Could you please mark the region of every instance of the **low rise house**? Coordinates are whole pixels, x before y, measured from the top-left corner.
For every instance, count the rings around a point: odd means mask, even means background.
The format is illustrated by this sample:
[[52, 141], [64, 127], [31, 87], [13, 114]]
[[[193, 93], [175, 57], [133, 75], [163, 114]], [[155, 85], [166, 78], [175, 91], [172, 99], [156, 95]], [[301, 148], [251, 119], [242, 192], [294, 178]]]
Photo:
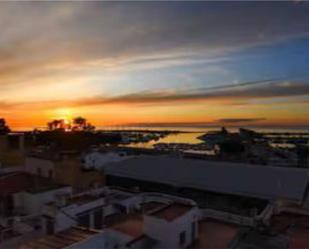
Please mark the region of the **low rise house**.
[[105, 217], [119, 213], [126, 213], [130, 211], [130, 209], [125, 207], [133, 204], [136, 198], [130, 193], [116, 190], [112, 190], [105, 188], [100, 188], [73, 195], [66, 194], [66, 193], [57, 195], [54, 201], [47, 203], [43, 209], [44, 219], [44, 230], [46, 234], [51, 234], [65, 230], [73, 226], [79, 226], [96, 229], [101, 229], [104, 227]]
[[71, 186], [59, 184], [47, 178], [38, 176], [23, 172], [14, 172], [16, 173], [11, 173], [0, 175], [0, 210], [2, 215], [7, 217], [15, 214], [36, 215], [41, 213], [44, 204], [53, 200], [56, 193], [66, 193], [70, 194], [72, 190]]
[[23, 165], [25, 160], [24, 135], [23, 133], [8, 133], [6, 134], [0, 134], [0, 171], [3, 170], [12, 170], [12, 168], [19, 167]]
[[[56, 248], [121, 248], [156, 248], [167, 247], [184, 248], [193, 243], [196, 239], [198, 235], [198, 209], [196, 206], [189, 204], [188, 200], [177, 202], [177, 199], [170, 199], [166, 196], [158, 196], [149, 194], [127, 195], [124, 191], [122, 198], [115, 198], [115, 194], [120, 194], [120, 190], [105, 190], [106, 195], [101, 195], [96, 197], [97, 205], [95, 205], [94, 200], [83, 201], [86, 196], [73, 198], [71, 199], [79, 198], [79, 207], [72, 203], [63, 206], [61, 211], [58, 210], [58, 214], [66, 214], [57, 220], [63, 223], [66, 220], [64, 216], [74, 217], [75, 223], [66, 227], [62, 226], [62, 229], [54, 230], [54, 234], [46, 236], [38, 240], [32, 241], [21, 247], [25, 249], [36, 248], [43, 245], [49, 248], [56, 246]], [[84, 216], [87, 212], [85, 208], [95, 213], [98, 209], [98, 205], [101, 209], [101, 217], [87, 218], [76, 219], [77, 215], [72, 212], [72, 209], [81, 211]], [[91, 236], [76, 235], [81, 239], [71, 244], [61, 238], [65, 239], [68, 235], [84, 233]], [[103, 220], [105, 226], [99, 227], [94, 231], [90, 225], [92, 221], [97, 222]], [[77, 226], [83, 225], [86, 229], [81, 231]], [[120, 209], [121, 205], [123, 207], [127, 206], [128, 209]], [[134, 206], [135, 210], [129, 208]]]
[[74, 151], [64, 151], [60, 152], [54, 152], [32, 153], [27, 156], [25, 164], [25, 171], [30, 173], [47, 177], [52, 179], [58, 183], [65, 184], [72, 186], [74, 193], [82, 192], [91, 188], [94, 186], [103, 186], [105, 183], [105, 178], [102, 172], [95, 170], [84, 170], [83, 167], [84, 163], [80, 154]]
[[47, 178], [37, 176], [22, 172], [16, 172], [14, 173], [8, 173], [0, 176], [0, 248], [12, 248], [25, 240], [34, 238], [42, 233], [42, 221], [41, 217], [43, 208], [45, 204], [53, 200], [56, 194], [63, 193], [71, 194], [73, 189], [69, 186], [58, 184]]

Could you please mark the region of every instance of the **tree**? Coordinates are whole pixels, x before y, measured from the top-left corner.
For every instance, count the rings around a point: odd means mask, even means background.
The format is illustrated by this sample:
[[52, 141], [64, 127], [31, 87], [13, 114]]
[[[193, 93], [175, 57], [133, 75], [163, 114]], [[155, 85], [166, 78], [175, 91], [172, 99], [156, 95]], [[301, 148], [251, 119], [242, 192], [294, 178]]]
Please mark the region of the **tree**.
[[92, 123], [87, 123], [87, 124], [84, 130], [90, 132], [91, 132], [95, 131], [96, 127], [91, 124]]
[[4, 135], [10, 132], [11, 131], [10, 129], [6, 124], [6, 122], [4, 118], [0, 118], [0, 135]]
[[59, 120], [56, 119], [50, 122], [48, 122], [48, 128], [50, 131], [59, 130], [64, 130], [65, 128], [65, 123], [63, 119], [59, 119]]
[[82, 117], [77, 117], [73, 119], [73, 125], [74, 123], [73, 130], [77, 130], [80, 131], [85, 130], [87, 126], [87, 119], [86, 119]]
[[88, 120], [82, 117], [77, 117], [73, 119], [72, 123], [70, 122], [66, 123], [65, 120], [61, 119], [57, 120], [59, 119], [51, 120], [53, 121], [47, 123], [48, 129], [50, 131], [60, 130], [61, 131], [86, 131], [91, 132], [95, 130], [95, 126], [94, 126], [90, 123], [86, 121]]

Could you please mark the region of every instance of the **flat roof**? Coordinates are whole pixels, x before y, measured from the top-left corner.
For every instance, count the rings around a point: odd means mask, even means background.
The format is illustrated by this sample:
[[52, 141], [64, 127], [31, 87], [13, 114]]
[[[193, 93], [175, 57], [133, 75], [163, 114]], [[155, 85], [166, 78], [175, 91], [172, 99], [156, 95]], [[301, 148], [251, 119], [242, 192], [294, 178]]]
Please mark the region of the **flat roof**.
[[143, 226], [144, 218], [143, 213], [153, 212], [166, 206], [166, 204], [164, 204], [157, 202], [150, 202], [148, 203], [143, 203], [141, 206], [141, 212], [127, 214], [125, 213], [118, 213], [110, 215], [106, 217], [105, 218], [105, 226], [106, 224], [108, 229], [109, 228], [128, 235], [134, 238], [132, 239], [134, 240], [144, 235], [143, 232]]
[[200, 160], [169, 156], [141, 156], [119, 162], [115, 162], [107, 166], [105, 170], [105, 174], [139, 180], [171, 185], [178, 187], [185, 187], [222, 193], [235, 194], [245, 196], [256, 197], [264, 199], [272, 199], [281, 198], [299, 201], [302, 201], [305, 196], [306, 188], [309, 182], [309, 170], [300, 168], [288, 168], [259, 165], [252, 165], [243, 163], [217, 162], [204, 160]]
[[163, 219], [170, 222], [182, 216], [193, 208], [193, 206], [183, 204], [179, 203], [171, 203], [173, 204], [166, 205], [166, 206], [156, 210], [154, 212], [150, 213], [147, 214], [150, 216], [152, 216], [161, 219]]
[[309, 216], [305, 215], [286, 213], [284, 212], [278, 215], [274, 215], [271, 220], [271, 228], [275, 229], [274, 230], [274, 231], [284, 233], [288, 231], [289, 240], [289, 244], [290, 248], [309, 248], [309, 230], [308, 232], [309, 224]]
[[79, 205], [83, 205], [83, 204], [98, 200], [99, 199], [100, 199], [104, 196], [96, 196], [88, 194], [83, 194], [85, 195], [75, 196], [71, 197], [73, 198], [68, 198], [67, 201], [67, 205], [75, 204]]
[[81, 242], [99, 233], [98, 231], [88, 229], [79, 227], [73, 227], [69, 229], [52, 235], [49, 235], [39, 239], [35, 240], [32, 241], [26, 244], [21, 246], [20, 249], [59, 249], [66, 248], [76, 243]]
[[198, 234], [198, 239], [189, 247], [199, 249], [201, 248], [206, 249], [212, 249], [216, 248], [221, 249], [227, 249], [231, 242], [239, 232], [240, 226], [210, 219], [206, 219], [199, 222], [198, 227], [199, 225]]
[[115, 224], [110, 227], [108, 228], [110, 228], [128, 235], [133, 237], [134, 239], [143, 235], [143, 215], [141, 214], [126, 214], [124, 217]]

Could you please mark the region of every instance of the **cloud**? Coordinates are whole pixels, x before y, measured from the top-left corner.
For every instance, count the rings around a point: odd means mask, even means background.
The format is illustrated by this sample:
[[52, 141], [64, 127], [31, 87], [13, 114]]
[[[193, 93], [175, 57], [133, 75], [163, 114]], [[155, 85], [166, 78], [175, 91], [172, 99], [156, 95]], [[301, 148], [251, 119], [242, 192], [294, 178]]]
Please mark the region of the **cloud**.
[[[246, 105], [250, 104], [255, 100], [269, 100], [274, 102], [278, 99], [287, 98], [284, 102], [289, 102], [289, 98], [294, 99], [291, 101], [295, 101], [294, 97], [305, 97], [309, 96], [309, 83], [303, 82], [289, 82], [274, 80], [267, 80], [263, 81], [246, 82], [235, 84], [213, 87], [182, 90], [175, 90], [169, 89], [158, 91], [145, 91], [111, 97], [103, 96], [97, 96], [67, 100], [67, 99], [51, 101], [13, 102], [1, 102], [1, 106], [8, 108], [14, 108], [30, 106], [33, 108], [39, 108], [72, 107], [108, 105], [116, 105], [120, 104], [145, 106], [154, 105], [166, 105], [178, 103], [178, 102], [183, 103], [206, 102], [227, 105]], [[301, 98], [300, 102], [304, 102]]]
[[219, 101], [242, 102], [242, 104], [254, 99], [266, 99], [287, 97], [304, 96], [309, 95], [309, 84], [297, 82], [290, 83], [282, 82], [274, 82], [270, 80], [265, 81], [248, 82], [242, 83], [215, 87], [194, 89], [189, 89], [185, 91], [153, 91], [151, 92], [147, 91], [108, 98], [104, 97], [98, 97], [83, 99], [76, 101], [75, 104], [82, 105], [118, 104], [120, 103], [129, 104], [155, 104], [177, 102], [211, 101]]
[[216, 120], [218, 121], [216, 122], [223, 123], [233, 124], [238, 123], [249, 123], [254, 122], [254, 123], [258, 121], [263, 121], [267, 119], [264, 118], [225, 118], [223, 119]]
[[[261, 2], [257, 3], [236, 2], [232, 3], [220, 2], [115, 2], [43, 2], [39, 3], [25, 2], [18, 3], [2, 2], [0, 6], [0, 26], [1, 30], [0, 47], [0, 85], [10, 85], [20, 82], [27, 84], [32, 84], [31, 79], [43, 73], [54, 73], [54, 68], [64, 72], [69, 68], [91, 66], [97, 66], [103, 70], [117, 65], [119, 61], [130, 67], [152, 67], [178, 65], [182, 63], [190, 63], [194, 60], [199, 61], [196, 54], [200, 54], [207, 59], [227, 51], [290, 38], [308, 35], [309, 25], [309, 4], [305, 3], [296, 5], [288, 2], [274, 3]], [[194, 54], [194, 59], [181, 57], [190, 54]], [[169, 59], [163, 59], [164, 55]], [[156, 58], [158, 54], [162, 55]]]

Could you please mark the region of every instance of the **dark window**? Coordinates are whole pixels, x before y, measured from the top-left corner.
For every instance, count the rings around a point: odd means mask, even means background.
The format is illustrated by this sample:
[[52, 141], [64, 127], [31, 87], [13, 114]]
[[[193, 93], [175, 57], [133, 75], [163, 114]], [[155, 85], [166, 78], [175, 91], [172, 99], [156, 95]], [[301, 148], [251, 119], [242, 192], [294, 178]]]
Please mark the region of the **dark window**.
[[102, 209], [98, 209], [100, 210], [96, 210], [94, 213], [94, 228], [97, 229], [101, 229], [103, 224], [103, 213]]
[[79, 225], [85, 227], [89, 227], [90, 225], [90, 218], [89, 214], [85, 215], [82, 215], [78, 216], [78, 221]]
[[184, 231], [180, 233], [179, 239], [180, 245], [182, 245], [186, 243], [186, 232]]
[[41, 176], [41, 172], [42, 174], [41, 169], [42, 168], [37, 168], [37, 175], [40, 176]]
[[54, 234], [54, 222], [53, 220], [48, 218], [46, 221], [46, 233], [49, 235]]
[[50, 169], [48, 172], [48, 176], [49, 178], [53, 178], [53, 171]]
[[193, 242], [195, 240], [196, 232], [196, 226], [194, 221], [191, 226], [192, 240]]

